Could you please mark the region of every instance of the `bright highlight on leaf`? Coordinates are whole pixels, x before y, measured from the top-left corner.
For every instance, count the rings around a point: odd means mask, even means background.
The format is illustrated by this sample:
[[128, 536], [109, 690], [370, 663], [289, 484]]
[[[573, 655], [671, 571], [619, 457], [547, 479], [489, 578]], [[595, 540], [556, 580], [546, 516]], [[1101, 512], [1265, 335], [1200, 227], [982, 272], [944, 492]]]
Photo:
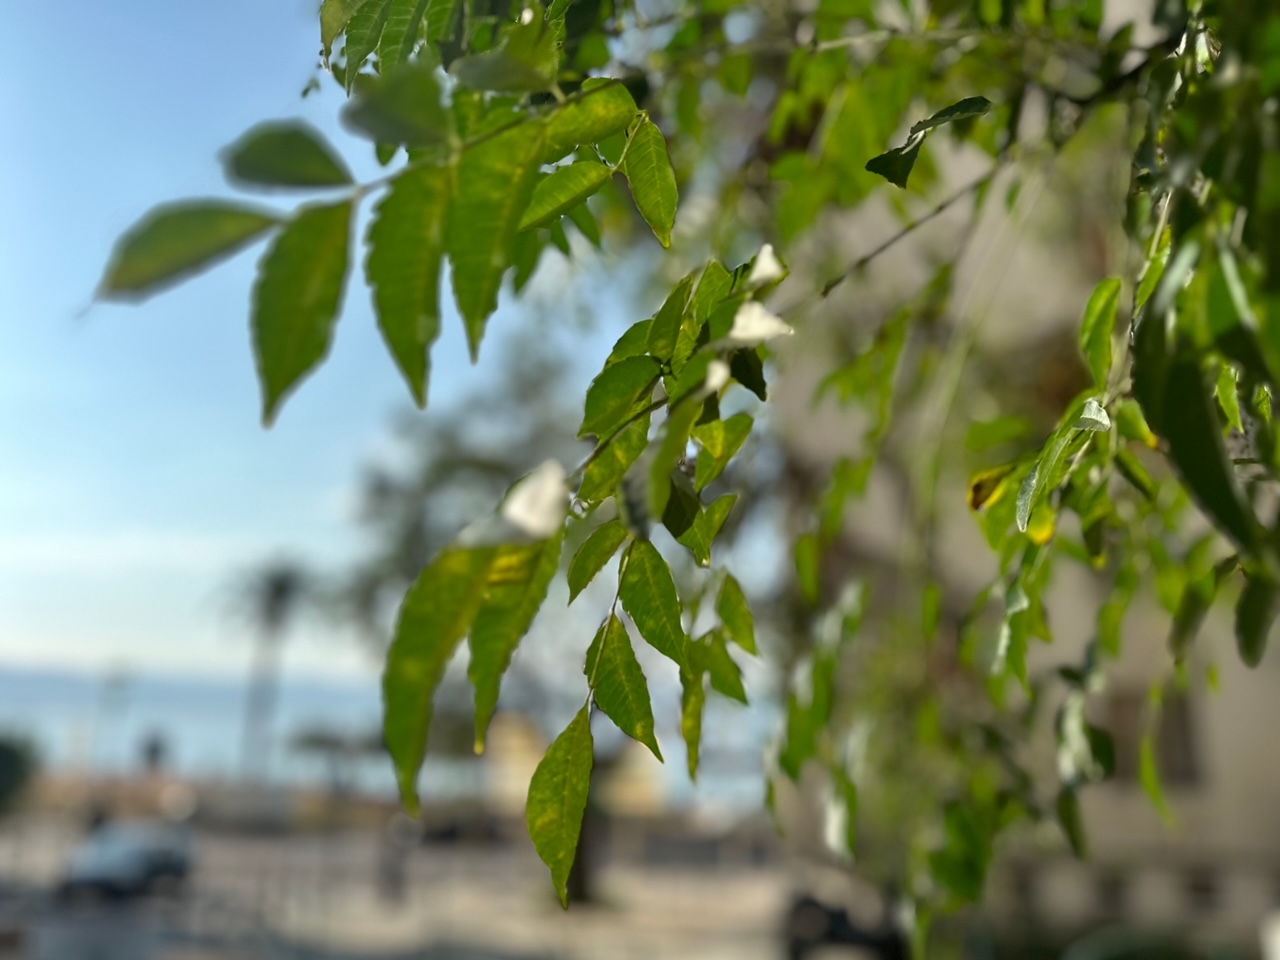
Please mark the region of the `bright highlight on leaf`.
[[663, 247], [670, 247], [678, 199], [676, 180], [671, 164], [665, 138], [660, 130], [648, 117], [644, 115], [633, 129], [622, 164], [622, 170], [628, 179], [637, 208]]
[[522, 533], [533, 539], [545, 539], [557, 533], [563, 524], [567, 510], [568, 492], [564, 467], [558, 461], [548, 460], [518, 482], [512, 489], [500, 508], [500, 516]]
[[779, 317], [771, 312], [757, 301], [752, 300], [743, 303], [734, 316], [733, 323], [726, 338], [730, 345], [738, 347], [754, 347], [780, 336], [791, 336], [795, 330]]
[[748, 288], [754, 289], [768, 285], [784, 278], [788, 271], [775, 254], [772, 244], [765, 243], [757, 254], [747, 279]]

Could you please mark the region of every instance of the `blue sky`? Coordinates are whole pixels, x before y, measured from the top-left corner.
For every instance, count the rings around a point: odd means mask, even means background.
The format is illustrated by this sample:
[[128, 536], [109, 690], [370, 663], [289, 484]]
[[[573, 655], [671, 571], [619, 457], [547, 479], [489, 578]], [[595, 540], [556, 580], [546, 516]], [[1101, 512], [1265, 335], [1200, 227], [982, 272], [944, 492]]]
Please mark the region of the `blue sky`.
[[[282, 548], [323, 566], [338, 566], [360, 548], [347, 508], [357, 468], [385, 444], [391, 414], [407, 407], [407, 396], [375, 330], [363, 282], [353, 281], [330, 361], [289, 399], [274, 429], [263, 431], [248, 335], [248, 293], [259, 248], [141, 306], [97, 305], [83, 315], [114, 239], [152, 205], [172, 198], [231, 194], [221, 179], [216, 153], [254, 123], [272, 118], [304, 116], [329, 133], [359, 174], [375, 169], [368, 146], [343, 134], [333, 120], [341, 99], [331, 82], [320, 96], [299, 99], [315, 68], [319, 43], [313, 0], [204, 4], [132, 0], [110, 4], [29, 4], [9, 22], [16, 38], [0, 94], [0, 179], [0, 462], [0, 662], [68, 666], [94, 671], [117, 666], [241, 674], [249, 649], [223, 614], [225, 586], [235, 571]], [[486, 366], [469, 366], [458, 320], [451, 315], [434, 354], [433, 403], [480, 383]], [[289, 653], [295, 672], [354, 676], [375, 673], [376, 663], [334, 639], [301, 638]], [[507, 306], [490, 322], [489, 360], [494, 343], [519, 316]], [[289, 206], [295, 198], [276, 195], [265, 202]]]

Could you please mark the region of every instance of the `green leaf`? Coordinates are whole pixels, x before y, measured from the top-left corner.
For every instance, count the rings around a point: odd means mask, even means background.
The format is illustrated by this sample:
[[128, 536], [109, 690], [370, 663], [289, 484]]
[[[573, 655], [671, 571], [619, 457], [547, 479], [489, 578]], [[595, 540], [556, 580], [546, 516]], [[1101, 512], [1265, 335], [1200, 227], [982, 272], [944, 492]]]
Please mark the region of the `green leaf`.
[[905, 189], [919, 154], [924, 137], [916, 134], [905, 145], [885, 152], [869, 160], [864, 167], [867, 171], [883, 177], [896, 186]]
[[640, 356], [646, 354], [648, 347], [648, 339], [652, 324], [652, 319], [646, 318], [631, 325], [616, 341], [605, 364], [605, 368], [629, 357]]
[[699, 566], [706, 567], [710, 566], [712, 545], [723, 526], [737, 498], [737, 494], [725, 494], [699, 511], [691, 526], [677, 538], [680, 543], [691, 550]]
[[274, 241], [261, 262], [253, 295], [252, 326], [259, 378], [263, 387], [263, 422], [272, 423], [287, 392], [324, 359], [329, 349], [347, 277], [351, 225], [352, 203], [348, 201], [336, 204], [303, 208]]
[[1186, 657], [1200, 630], [1209, 609], [1216, 597], [1225, 578], [1238, 567], [1238, 558], [1234, 555], [1218, 562], [1211, 571], [1202, 575], [1188, 577], [1173, 619], [1169, 642], [1170, 655], [1180, 664]]
[[922, 133], [947, 123], [984, 115], [990, 110], [991, 103], [987, 98], [980, 96], [963, 99], [939, 111], [928, 118], [915, 124], [911, 129], [912, 134]]
[[327, 59], [330, 54], [334, 41], [340, 36], [350, 20], [365, 2], [365, 0], [323, 0], [320, 9], [320, 17], [322, 48], [322, 55]]
[[804, 533], [796, 539], [793, 550], [797, 578], [803, 594], [810, 603], [815, 603], [820, 595], [820, 545], [817, 535], [813, 533]]
[[633, 198], [638, 209], [663, 247], [670, 247], [678, 200], [677, 186], [665, 139], [661, 131], [646, 115], [640, 119], [632, 132], [621, 167], [631, 187]]
[[586, 469], [577, 496], [588, 503], [596, 502], [614, 494], [627, 472], [644, 451], [648, 443], [650, 416], [646, 414], [618, 432], [603, 450], [591, 462]]
[[405, 597], [386, 662], [383, 683], [385, 741], [394, 763], [403, 802], [416, 814], [417, 804], [416, 780], [426, 752], [435, 694], [447, 665], [474, 620], [483, 599], [494, 554], [492, 549], [465, 549], [449, 547], [423, 569]]
[[668, 296], [649, 324], [647, 348], [651, 355], [662, 361], [670, 361], [674, 355], [680, 331], [696, 277], [695, 273], [690, 273], [684, 277]]
[[702, 410], [702, 404], [691, 399], [668, 410], [668, 416], [661, 428], [656, 449], [648, 466], [648, 476], [646, 498], [648, 513], [653, 517], [661, 517], [665, 510], [671, 487], [669, 480], [680, 459], [685, 455], [692, 428]]
[[429, 7], [445, 6], [441, 0], [391, 0], [384, 28], [378, 43], [379, 70], [385, 75], [391, 73], [402, 62], [408, 59], [418, 36], [421, 23]]
[[259, 124], [223, 152], [222, 158], [227, 178], [238, 184], [308, 188], [350, 185], [353, 181], [347, 168], [320, 134], [309, 125], [299, 120]]
[[1056, 807], [1059, 822], [1075, 856], [1082, 859], [1086, 858], [1088, 854], [1087, 840], [1077, 791], [1074, 787], [1063, 786], [1059, 792]]
[[718, 596], [716, 610], [729, 637], [747, 652], [753, 655], [758, 653], [754, 630], [754, 620], [741, 587], [737, 580], [729, 573], [725, 579]]
[[438, 146], [448, 143], [453, 131], [452, 114], [442, 105], [440, 87], [433, 70], [428, 63], [415, 62], [405, 64], [377, 79], [367, 78], [358, 85], [356, 95], [342, 111], [342, 121], [347, 128], [380, 144], [395, 144], [413, 148]]
[[1080, 346], [1093, 376], [1095, 385], [1101, 388], [1106, 387], [1112, 356], [1112, 343], [1117, 323], [1119, 300], [1122, 283], [1119, 278], [1107, 278], [1100, 282], [1094, 290], [1086, 306], [1080, 332]]
[[470, 630], [469, 645], [471, 657], [468, 672], [475, 691], [476, 752], [483, 752], [488, 726], [497, 704], [501, 680], [520, 641], [528, 631], [546, 598], [550, 582], [558, 570], [563, 538], [563, 530], [547, 540], [531, 544], [506, 544], [496, 548], [489, 571], [486, 594]]
[[1016, 507], [1016, 520], [1019, 531], [1026, 532], [1032, 511], [1037, 503], [1042, 499], [1047, 489], [1051, 489], [1052, 478], [1061, 460], [1069, 439], [1069, 433], [1060, 430], [1054, 435], [1041, 457], [1024, 480], [1019, 490]]
[[1110, 430], [1111, 420], [1106, 411], [1097, 400], [1090, 398], [1085, 403], [1073, 426], [1077, 429], [1095, 432]]
[[681, 608], [674, 581], [666, 562], [654, 546], [643, 539], [633, 543], [624, 556], [624, 567], [618, 592], [623, 607], [647, 642], [665, 656], [683, 667], [687, 662], [687, 639], [681, 623]]
[[1280, 608], [1280, 592], [1275, 584], [1260, 576], [1246, 576], [1246, 583], [1236, 606], [1235, 632], [1241, 661], [1251, 668], [1258, 666], [1264, 654], [1270, 632]]
[[448, 244], [455, 298], [467, 328], [468, 342], [473, 362], [477, 357], [487, 318], [495, 311], [503, 275], [512, 261], [520, 220], [532, 193], [543, 147], [544, 131], [540, 123], [526, 122], [494, 135], [466, 150], [459, 161], [456, 187], [449, 219]]
[[572, 222], [589, 242], [598, 249], [602, 249], [602, 237], [599, 224], [587, 203], [583, 202], [569, 210], [565, 216]]
[[748, 415], [740, 412], [725, 420], [717, 420], [695, 427], [692, 434], [701, 446], [697, 459], [695, 477], [695, 488], [700, 491], [704, 489], [721, 475], [751, 433], [754, 420]]
[[589, 706], [584, 705], [563, 732], [555, 739], [538, 765], [530, 783], [526, 807], [528, 831], [539, 856], [551, 871], [553, 881], [563, 906], [568, 906], [567, 880], [575, 857], [589, 793], [594, 754], [594, 745], [591, 731]]
[[452, 70], [460, 85], [469, 89], [499, 92], [539, 92], [549, 90], [555, 79], [545, 75], [527, 63], [503, 50], [494, 50], [463, 58], [455, 63]]
[[720, 632], [715, 630], [710, 636], [709, 645], [706, 649], [706, 666], [712, 688], [726, 697], [746, 705], [749, 701], [742, 681], [740, 669], [732, 657]]
[[585, 669], [598, 706], [624, 733], [649, 748], [659, 761], [663, 760], [655, 734], [650, 694], [645, 676], [633, 650], [631, 640], [623, 623], [612, 612], [589, 647]]
[[1166, 824], [1173, 823], [1173, 814], [1164, 794], [1156, 753], [1152, 731], [1148, 731], [1141, 741], [1139, 753], [1139, 779], [1148, 799]]
[[547, 225], [594, 194], [612, 175], [610, 168], [596, 161], [584, 160], [561, 167], [539, 180], [533, 191], [531, 199], [519, 225], [519, 230], [526, 230]]
[[271, 212], [224, 201], [208, 200], [170, 204], [156, 208], [124, 234], [117, 243], [99, 289], [99, 296], [105, 299], [140, 300], [232, 255], [279, 224], [278, 218]]
[[345, 50], [345, 85], [349, 93], [359, 71], [377, 46], [385, 28], [392, 5], [392, 0], [367, 0], [347, 24]]
[[758, 348], [747, 348], [733, 353], [729, 359], [732, 378], [755, 395], [762, 402], [767, 400], [767, 386], [764, 377], [763, 364]]
[[1242, 417], [1235, 373], [1228, 365], [1223, 364], [1219, 371], [1216, 384], [1215, 391], [1219, 404], [1230, 426], [1241, 433], [1246, 432]]
[[621, 520], [616, 518], [598, 526], [576, 552], [570, 564], [567, 576], [570, 595], [568, 600], [571, 604], [609, 561], [617, 550], [628, 538], [628, 530]]
[[589, 436], [608, 437], [620, 428], [626, 421], [648, 405], [652, 391], [660, 373], [657, 361], [647, 356], [637, 356], [624, 359], [605, 368], [592, 382], [586, 394], [584, 417], [577, 435], [581, 438]]
[[1259, 547], [1262, 537], [1258, 522], [1242, 493], [1226, 454], [1221, 431], [1201, 369], [1199, 357], [1192, 353], [1177, 357], [1169, 366], [1163, 392], [1161, 433], [1168, 439], [1170, 456], [1188, 489], [1199, 505], [1221, 530], [1233, 539], [1243, 550], [1252, 551]]
[[626, 129], [636, 116], [637, 111], [635, 103], [627, 88], [618, 80], [594, 78], [584, 81], [580, 93], [548, 116], [547, 123], [547, 137], [542, 158], [542, 163], [556, 163], [582, 144], [594, 144]]
[[682, 691], [681, 730], [686, 745], [688, 770], [691, 780], [696, 781], [700, 758], [700, 747], [702, 731], [703, 715], [706, 699], [704, 674], [700, 666], [695, 672], [683, 667], [680, 672]]
[[366, 273], [373, 292], [380, 330], [419, 407], [425, 406], [430, 347], [439, 334], [439, 285], [445, 242], [445, 227], [453, 177], [451, 168], [426, 165], [409, 169], [396, 178], [377, 209], [369, 231]]

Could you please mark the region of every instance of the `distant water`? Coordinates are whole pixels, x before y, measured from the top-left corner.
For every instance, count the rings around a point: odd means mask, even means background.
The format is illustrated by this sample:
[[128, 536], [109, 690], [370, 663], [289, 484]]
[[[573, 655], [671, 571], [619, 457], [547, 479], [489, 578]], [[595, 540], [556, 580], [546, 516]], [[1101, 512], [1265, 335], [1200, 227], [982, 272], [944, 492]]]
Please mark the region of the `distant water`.
[[[0, 667], [0, 734], [19, 734], [34, 743], [43, 767], [60, 770], [91, 770], [98, 774], [125, 774], [141, 769], [144, 742], [158, 735], [165, 745], [165, 769], [180, 775], [202, 778], [234, 778], [239, 774], [246, 683], [229, 678], [149, 674], [114, 677], [69, 671]], [[703, 726], [703, 775], [696, 789], [688, 782], [680, 733], [662, 721], [678, 719], [678, 692], [655, 693], [654, 706], [666, 761], [667, 788], [673, 802], [706, 801], [741, 809], [758, 809], [765, 789], [758, 759], [775, 727], [776, 717], [768, 707], [744, 709], [712, 697]], [[270, 765], [272, 779], [283, 784], [321, 784], [328, 773], [321, 759], [289, 749], [288, 742], [302, 730], [321, 729], [347, 736], [374, 733], [380, 726], [380, 692], [376, 681], [342, 682], [286, 677], [280, 684]], [[474, 788], [475, 764], [432, 761], [424, 771], [423, 790], [438, 796]], [[389, 793], [395, 788], [388, 759], [375, 755], [352, 771], [358, 788]]]
[[[0, 668], [0, 732], [25, 736], [36, 746], [43, 766], [118, 774], [140, 769], [144, 742], [157, 735], [164, 743], [167, 769], [181, 774], [204, 777], [235, 776], [239, 771], [246, 684], [229, 679], [155, 674], [114, 677], [53, 670]], [[281, 684], [276, 714], [272, 764], [273, 775], [287, 782], [317, 781], [324, 773], [318, 759], [301, 755], [283, 746], [292, 736], [307, 728], [320, 728], [349, 735], [377, 730], [379, 722], [379, 692], [375, 682], [343, 683], [285, 678]]]

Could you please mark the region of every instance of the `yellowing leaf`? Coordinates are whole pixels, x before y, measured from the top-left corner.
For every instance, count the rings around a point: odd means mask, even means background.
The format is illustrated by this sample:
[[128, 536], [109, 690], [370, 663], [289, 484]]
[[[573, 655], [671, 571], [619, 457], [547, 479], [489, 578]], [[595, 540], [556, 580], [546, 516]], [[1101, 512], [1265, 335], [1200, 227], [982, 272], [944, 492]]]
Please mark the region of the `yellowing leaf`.
[[590, 788], [594, 746], [590, 723], [589, 706], [583, 706], [568, 726], [553, 742], [534, 772], [529, 788], [526, 807], [526, 816], [529, 833], [539, 856], [551, 871], [553, 882], [563, 905], [568, 906], [567, 882], [577, 849]]
[[635, 623], [643, 638], [658, 651], [680, 665], [685, 665], [687, 639], [681, 623], [681, 609], [674, 581], [666, 562], [654, 546], [647, 541], [639, 540], [633, 543], [625, 556], [619, 595], [624, 609]]

